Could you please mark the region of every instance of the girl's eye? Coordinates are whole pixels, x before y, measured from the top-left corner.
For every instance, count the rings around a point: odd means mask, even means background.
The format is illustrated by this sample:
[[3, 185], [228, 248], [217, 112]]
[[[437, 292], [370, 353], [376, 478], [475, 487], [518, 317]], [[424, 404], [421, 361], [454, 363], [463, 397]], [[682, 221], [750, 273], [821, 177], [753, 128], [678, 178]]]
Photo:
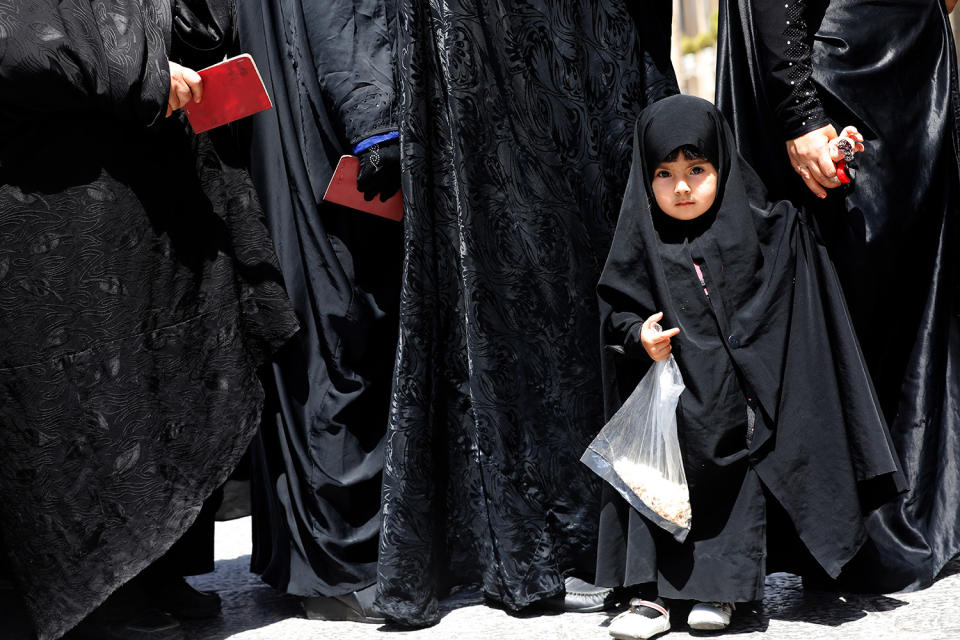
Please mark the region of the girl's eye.
[[690, 174], [693, 175], [697, 175], [703, 173], [704, 169], [702, 168], [704, 167], [696, 166], [690, 170]]
[[669, 178], [670, 176], [670, 172], [666, 170], [660, 170], [656, 172], [655, 177], [658, 178]]

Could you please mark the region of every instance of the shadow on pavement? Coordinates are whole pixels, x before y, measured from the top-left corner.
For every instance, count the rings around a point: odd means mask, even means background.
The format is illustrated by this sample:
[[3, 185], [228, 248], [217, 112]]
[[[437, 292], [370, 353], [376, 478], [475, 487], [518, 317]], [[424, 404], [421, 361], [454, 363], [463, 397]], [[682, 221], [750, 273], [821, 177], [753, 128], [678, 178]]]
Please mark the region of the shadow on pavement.
[[[763, 602], [741, 603], [725, 634], [746, 634], [766, 632], [772, 620], [804, 623], [835, 627], [864, 618], [871, 612], [892, 611], [908, 603], [890, 596], [878, 595], [850, 594], [824, 590], [804, 586], [800, 577], [789, 574], [773, 574], [767, 578]], [[675, 631], [685, 631], [694, 636], [715, 637], [716, 633], [691, 631], [687, 626], [686, 621], [692, 602], [675, 602], [671, 608], [671, 628]], [[511, 615], [519, 617], [529, 617], [555, 614], [559, 612], [532, 607]], [[606, 628], [613, 616], [626, 609], [626, 598], [622, 601], [616, 610], [607, 612], [608, 618], [599, 625]], [[955, 572], [960, 572], [960, 562], [955, 562]]]
[[189, 578], [192, 585], [201, 590], [215, 590], [220, 594], [223, 604], [222, 613], [219, 617], [207, 620], [181, 622], [186, 640], [223, 640], [238, 633], [261, 628], [291, 618], [303, 617], [298, 598], [279, 592], [261, 581], [259, 577], [249, 571], [250, 555], [232, 559], [217, 561], [214, 573]]
[[773, 574], [767, 578], [764, 602], [752, 603], [742, 608], [749, 609], [748, 615], [737, 615], [728, 633], [765, 631], [771, 620], [800, 622], [835, 627], [864, 618], [871, 612], [891, 611], [908, 604], [904, 601], [884, 595], [853, 594], [820, 589], [804, 586], [800, 577], [789, 574]]

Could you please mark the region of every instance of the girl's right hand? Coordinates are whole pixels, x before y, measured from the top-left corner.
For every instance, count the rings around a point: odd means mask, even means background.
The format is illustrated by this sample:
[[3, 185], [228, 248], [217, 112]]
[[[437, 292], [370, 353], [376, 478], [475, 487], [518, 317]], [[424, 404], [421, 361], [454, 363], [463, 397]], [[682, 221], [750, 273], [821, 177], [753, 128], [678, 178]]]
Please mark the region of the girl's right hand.
[[831, 157], [834, 163], [838, 162], [845, 159], [845, 154], [839, 150], [838, 143], [845, 138], [853, 143], [852, 153], [865, 151], [864, 138], [854, 126], [847, 126], [842, 131], [839, 137], [831, 140], [828, 144]]
[[663, 316], [663, 312], [658, 312], [647, 318], [642, 324], [641, 329], [640, 341], [648, 355], [655, 361], [662, 361], [669, 357], [672, 350], [670, 339], [681, 331], [678, 327], [667, 330], [663, 330], [657, 323]]

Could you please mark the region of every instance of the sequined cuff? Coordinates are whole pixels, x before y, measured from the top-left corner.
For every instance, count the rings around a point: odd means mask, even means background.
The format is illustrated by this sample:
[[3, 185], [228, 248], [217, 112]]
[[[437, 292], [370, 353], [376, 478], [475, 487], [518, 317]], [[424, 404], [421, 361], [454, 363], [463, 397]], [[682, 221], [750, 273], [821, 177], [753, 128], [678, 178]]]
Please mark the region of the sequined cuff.
[[807, 2], [803, 0], [786, 0], [784, 6], [784, 21], [782, 38], [786, 41], [783, 50], [783, 60], [780, 65], [784, 77], [789, 84], [789, 95], [785, 102], [780, 105], [779, 114], [785, 138], [789, 140], [821, 127], [828, 123], [812, 78], [813, 69], [811, 61], [812, 49], [811, 38], [805, 15]]

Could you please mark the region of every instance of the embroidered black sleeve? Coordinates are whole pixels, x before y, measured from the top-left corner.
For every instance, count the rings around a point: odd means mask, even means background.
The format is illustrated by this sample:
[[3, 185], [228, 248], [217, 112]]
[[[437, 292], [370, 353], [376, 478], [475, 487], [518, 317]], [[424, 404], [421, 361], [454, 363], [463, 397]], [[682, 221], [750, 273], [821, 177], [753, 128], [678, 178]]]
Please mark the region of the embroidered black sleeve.
[[769, 103], [780, 123], [784, 139], [792, 139], [830, 123], [822, 107], [812, 75], [811, 55], [812, 51], [812, 37], [806, 20], [807, 0], [766, 0], [753, 3], [753, 14], [758, 44], [759, 60]]
[[333, 119], [340, 126], [345, 150], [371, 136], [397, 130], [394, 78], [393, 26], [387, 0], [329, 0], [325, 2], [300, 2], [307, 31], [306, 35], [312, 55], [317, 82], [325, 101], [324, 109], [337, 116]]

